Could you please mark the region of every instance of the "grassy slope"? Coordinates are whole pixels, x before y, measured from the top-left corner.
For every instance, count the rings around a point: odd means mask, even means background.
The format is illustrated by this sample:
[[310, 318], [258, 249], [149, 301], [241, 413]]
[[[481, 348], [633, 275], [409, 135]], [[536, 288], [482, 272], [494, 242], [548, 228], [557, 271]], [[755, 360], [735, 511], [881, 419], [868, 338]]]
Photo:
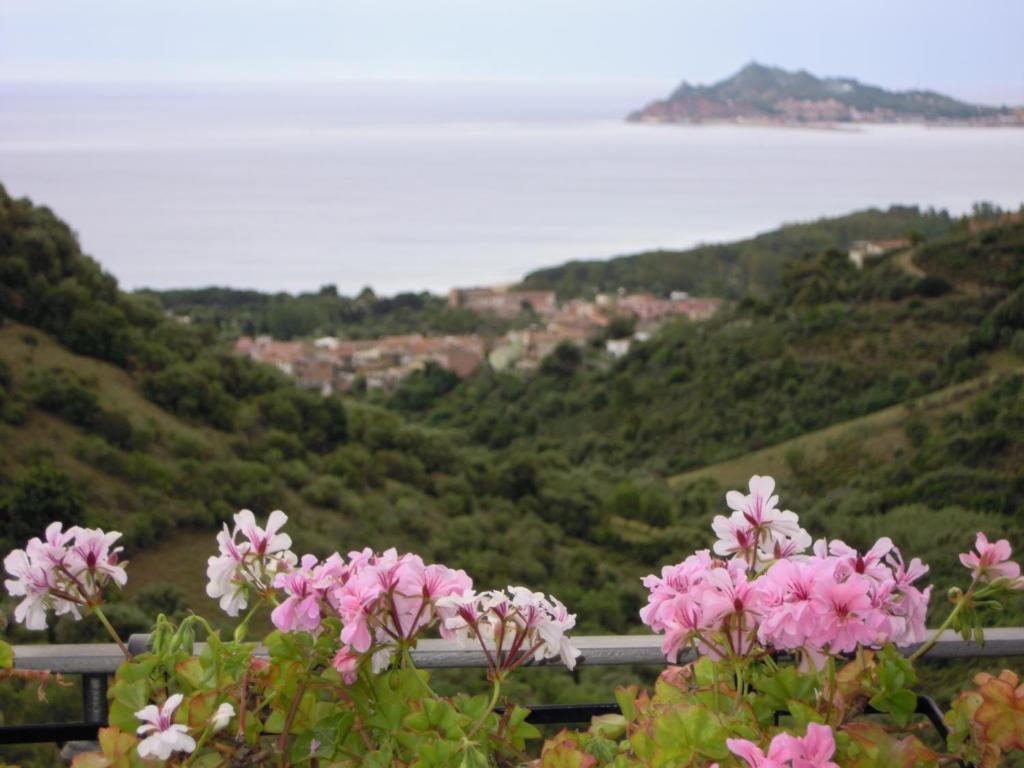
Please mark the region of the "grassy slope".
[[909, 418], [914, 417], [931, 422], [952, 411], [962, 409], [970, 399], [1004, 379], [1008, 373], [1024, 371], [1024, 361], [1012, 355], [1004, 354], [990, 358], [990, 371], [982, 376], [946, 387], [921, 397], [856, 418], [845, 421], [724, 461], [673, 476], [668, 481], [674, 486], [681, 486], [707, 478], [727, 487], [741, 487], [752, 474], [769, 474], [784, 482], [791, 473], [789, 457], [794, 451], [808, 454], [821, 453], [827, 446], [854, 441], [867, 453], [882, 463], [908, 444], [903, 428]]

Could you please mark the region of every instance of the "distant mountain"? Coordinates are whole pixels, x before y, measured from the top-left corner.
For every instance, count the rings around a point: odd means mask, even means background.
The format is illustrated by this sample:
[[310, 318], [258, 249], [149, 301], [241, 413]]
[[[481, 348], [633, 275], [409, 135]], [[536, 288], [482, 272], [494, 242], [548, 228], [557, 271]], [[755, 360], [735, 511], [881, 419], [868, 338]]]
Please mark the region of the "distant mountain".
[[991, 107], [969, 104], [933, 91], [917, 91], [893, 92], [848, 78], [819, 78], [803, 70], [794, 72], [751, 62], [731, 77], [709, 86], [694, 85], [684, 82], [665, 99], [656, 101], [626, 117], [633, 122], [694, 123], [709, 122], [744, 122], [781, 124], [862, 123], [894, 122], [1024, 126], [1024, 107]]

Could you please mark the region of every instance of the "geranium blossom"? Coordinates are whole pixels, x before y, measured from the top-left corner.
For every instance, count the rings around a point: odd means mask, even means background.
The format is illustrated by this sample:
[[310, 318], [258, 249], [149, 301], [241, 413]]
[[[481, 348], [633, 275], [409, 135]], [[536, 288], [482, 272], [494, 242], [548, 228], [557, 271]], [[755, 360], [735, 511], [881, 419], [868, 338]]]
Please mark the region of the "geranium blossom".
[[770, 743], [767, 755], [753, 742], [743, 739], [727, 739], [727, 746], [731, 752], [744, 760], [752, 768], [840, 768], [831, 759], [835, 751], [835, 741], [832, 729], [828, 726], [810, 722], [804, 737], [795, 737], [788, 734], [780, 734], [775, 736]]
[[173, 723], [173, 716], [183, 699], [183, 695], [178, 693], [169, 697], [161, 707], [151, 704], [134, 713], [144, 724], [137, 728], [138, 735], [148, 735], [138, 744], [137, 751], [142, 758], [154, 757], [165, 762], [173, 752], [182, 752], [191, 753], [196, 747], [196, 742], [188, 733], [187, 725]]
[[732, 512], [728, 517], [720, 515], [714, 518], [712, 527], [718, 539], [714, 546], [716, 554], [743, 559], [754, 567], [758, 560], [769, 561], [787, 558], [804, 551], [811, 542], [810, 536], [799, 525], [797, 515], [791, 511], [778, 509], [779, 497], [774, 494], [775, 482], [772, 477], [753, 475], [749, 482], [749, 494], [744, 494], [738, 491], [729, 491], [726, 496], [726, 501]]
[[23, 598], [15, 608], [14, 619], [33, 631], [45, 628], [49, 609], [57, 615], [69, 614], [77, 619], [81, 617], [81, 608], [97, 607], [103, 600], [102, 592], [111, 582], [120, 588], [128, 578], [123, 565], [118, 563], [119, 549], [111, 546], [122, 534], [75, 526], [65, 532], [61, 523], [57, 522], [47, 526], [43, 539], [34, 536], [23, 549], [15, 549], [4, 558], [4, 568], [11, 579], [5, 580], [5, 586], [10, 596]]
[[235, 716], [235, 711], [232, 704], [226, 702], [219, 705], [209, 720], [210, 727], [213, 732], [217, 732], [224, 729], [229, 724], [231, 719]]
[[437, 602], [448, 633], [463, 642], [471, 635], [475, 637], [485, 651], [492, 674], [502, 674], [532, 659], [538, 661], [558, 657], [568, 669], [573, 669], [580, 654], [565, 633], [575, 625], [575, 615], [569, 613], [563, 604], [555, 598], [521, 587], [511, 586], [505, 591], [489, 591], [442, 598]]
[[274, 586], [285, 591], [288, 597], [275, 608], [271, 615], [274, 626], [283, 631], [315, 631], [319, 629], [321, 619], [320, 606], [324, 591], [317, 587], [313, 571], [317, 564], [316, 556], [307, 555], [302, 558], [301, 567], [288, 573], [280, 573], [275, 577]]
[[[251, 510], [242, 510], [233, 516], [234, 526], [230, 530], [226, 524], [217, 537], [219, 555], [208, 558], [207, 577], [207, 595], [219, 600], [220, 607], [229, 615], [236, 616], [248, 605], [250, 591], [264, 592], [270, 588], [276, 575], [290, 571], [297, 561], [296, 556], [287, 549], [291, 546], [290, 536], [279, 532], [288, 519], [284, 513], [278, 510], [271, 513], [265, 529], [258, 526]], [[237, 541], [240, 535], [244, 541]]]
[[100, 529], [86, 529], [75, 526], [68, 533], [74, 540], [66, 559], [68, 569], [73, 577], [88, 580], [90, 584], [102, 585], [108, 578], [123, 587], [127, 580], [127, 576], [124, 567], [118, 564], [118, 558], [122, 548], [110, 548], [123, 535], [118, 532], [106, 533]]
[[748, 655], [757, 649], [799, 651], [802, 663], [822, 664], [826, 655], [850, 652], [859, 646], [878, 647], [888, 642], [904, 645], [921, 642], [926, 635], [925, 622], [931, 587], [920, 589], [913, 584], [929, 570], [918, 558], [907, 563], [889, 538], [880, 538], [863, 554], [839, 540], [815, 542], [811, 553], [803, 554], [812, 541], [793, 512], [779, 510], [772, 478], [753, 476], [748, 494], [732, 491], [726, 497], [733, 514], [715, 517], [712, 527], [718, 537], [714, 556], [705, 550], [642, 580], [649, 592], [647, 605], [639, 611], [641, 619], [655, 631], [666, 633], [662, 648], [667, 658], [674, 661], [687, 645], [713, 657]]
[[976, 537], [975, 552], [962, 553], [959, 557], [962, 564], [973, 572], [973, 576], [976, 581], [990, 581], [1000, 578], [1015, 580], [1019, 578], [1021, 574], [1020, 566], [1016, 563], [1011, 561], [1012, 549], [1009, 543], [1005, 538], [991, 543], [983, 532], [979, 532]]

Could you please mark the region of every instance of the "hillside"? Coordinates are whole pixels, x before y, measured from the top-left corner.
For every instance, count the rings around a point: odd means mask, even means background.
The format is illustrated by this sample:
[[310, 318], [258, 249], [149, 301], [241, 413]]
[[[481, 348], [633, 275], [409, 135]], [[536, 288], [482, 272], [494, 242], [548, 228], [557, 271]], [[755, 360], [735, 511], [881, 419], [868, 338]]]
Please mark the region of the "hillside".
[[[48, 210], [0, 192], [0, 309], [5, 317], [0, 333], [0, 545], [9, 547], [40, 531], [51, 520], [107, 526], [124, 531], [129, 554], [148, 564], [133, 581], [133, 591], [155, 579], [176, 610], [186, 606], [209, 612], [201, 569], [191, 570], [191, 581], [169, 581], [162, 575], [179, 574], [183, 558], [198, 566], [213, 549], [213, 532], [239, 508], [247, 507], [262, 515], [281, 507], [294, 517], [296, 547], [310, 551], [398, 546], [467, 569], [486, 586], [520, 582], [556, 591], [567, 601], [590, 606], [580, 625], [621, 632], [630, 624], [641, 595], [635, 579], [642, 565], [602, 541], [603, 498], [611, 480], [580, 473], [561, 456], [539, 457], [538, 467], [470, 445], [459, 433], [411, 424], [385, 409], [302, 391], [275, 370], [238, 358], [221, 349], [212, 326], [169, 320], [153, 301], [119, 291], [115, 280], [81, 252], [71, 231]], [[129, 630], [144, 629], [152, 618], [127, 604], [117, 619]], [[62, 621], [54, 637], [66, 637], [82, 628]], [[589, 568], [586, 586], [577, 578], [580, 568]]]
[[215, 287], [193, 289], [141, 290], [136, 294], [154, 300], [168, 311], [217, 328], [227, 338], [267, 334], [279, 340], [325, 335], [355, 339], [410, 333], [433, 335], [477, 333], [501, 334], [513, 324], [493, 316], [484, 316], [467, 309], [448, 307], [446, 299], [426, 292], [401, 294], [391, 297], [377, 297], [369, 287], [354, 297], [340, 295], [334, 285], [325, 285], [318, 292], [293, 295], [285, 293], [272, 294], [251, 290]]
[[915, 207], [894, 206], [886, 210], [870, 209], [843, 216], [784, 226], [752, 238], [731, 243], [703, 245], [683, 251], [661, 250], [603, 260], [576, 261], [530, 273], [523, 279], [522, 288], [538, 290], [555, 290], [563, 299], [622, 289], [629, 291], [649, 291], [663, 296], [674, 290], [683, 290], [695, 295], [707, 295], [733, 299], [767, 296], [778, 288], [784, 265], [808, 253], [818, 253], [828, 248], [847, 250], [854, 241], [900, 238], [913, 234], [917, 237], [930, 238], [947, 233], [956, 223], [945, 211], [921, 210]]
[[[625, 547], [640, 553], [648, 547], [654, 563], [666, 538], [688, 537], [689, 548], [708, 540], [697, 525], [720, 509], [722, 494], [756, 472], [777, 474], [787, 507], [806, 513], [814, 531], [865, 543], [884, 533], [929, 561], [940, 586], [957, 576], [955, 554], [973, 529], [995, 530], [1021, 543], [1024, 494], [1024, 221], [997, 217], [990, 221], [975, 220], [925, 244], [854, 267], [843, 252], [827, 251], [787, 263], [778, 290], [763, 300], [747, 300], [716, 320], [701, 324], [678, 323], [611, 364], [595, 352], [574, 355], [559, 349], [533, 380], [486, 372], [439, 397], [421, 415], [424, 423], [458, 428], [497, 451], [523, 455], [540, 450], [568, 455], [575, 466], [631, 470], [631, 479], [618, 482], [608, 502], [611, 519]], [[666, 505], [643, 489], [651, 477], [669, 477]], [[1018, 611], [1003, 618], [1009, 622], [1022, 618]]]
[[[529, 381], [488, 371], [438, 399], [426, 417], [431, 424], [460, 427], [492, 447], [542, 446], [566, 451], [575, 462], [597, 461], [670, 474], [716, 462], [848, 419], [862, 416], [980, 374], [988, 364], [986, 355], [967, 352], [975, 327], [1003, 321], [994, 319], [1010, 286], [996, 282], [956, 285], [954, 273], [913, 276], [898, 265], [905, 255], [898, 253], [856, 269], [844, 253], [830, 251], [788, 263], [778, 292], [763, 300], [749, 300], [705, 324], [677, 323], [611, 364], [594, 355], [565, 359]], [[929, 264], [961, 249], [1003, 247], [1020, 261], [1021, 224], [976, 234], [954, 234], [916, 250], [916, 264]]]
[[683, 123], [721, 122], [787, 124], [814, 123], [883, 123], [900, 122], [987, 125], [1024, 125], [1024, 108], [992, 107], [969, 104], [936, 92], [919, 90], [893, 92], [849, 78], [819, 78], [803, 70], [793, 72], [752, 62], [730, 77], [711, 85], [693, 85], [684, 81], [667, 98], [655, 101], [628, 116], [628, 120], [636, 122]]

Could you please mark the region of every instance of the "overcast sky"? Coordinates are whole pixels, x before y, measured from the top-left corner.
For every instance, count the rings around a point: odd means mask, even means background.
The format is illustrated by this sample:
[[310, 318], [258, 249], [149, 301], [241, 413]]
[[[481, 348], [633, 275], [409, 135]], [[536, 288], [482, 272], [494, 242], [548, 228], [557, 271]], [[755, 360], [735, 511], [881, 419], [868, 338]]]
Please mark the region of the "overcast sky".
[[153, 80], [170, 81], [386, 79], [434, 81], [487, 81], [632, 82], [665, 91], [683, 78], [697, 83], [718, 80], [751, 59], [826, 75], [847, 75], [892, 88], [933, 88], [980, 101], [1024, 103], [1024, 1], [1007, 0], [457, 0], [0, 0], [0, 80]]

